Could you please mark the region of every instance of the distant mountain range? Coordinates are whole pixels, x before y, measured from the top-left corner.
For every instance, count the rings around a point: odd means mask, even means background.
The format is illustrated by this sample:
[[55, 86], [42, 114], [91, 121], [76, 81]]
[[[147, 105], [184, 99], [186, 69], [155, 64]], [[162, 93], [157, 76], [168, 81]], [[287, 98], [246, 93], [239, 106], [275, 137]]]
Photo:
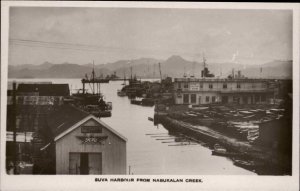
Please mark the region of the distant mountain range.
[[[203, 68], [203, 63], [189, 61], [179, 56], [174, 55], [165, 60], [160, 60], [152, 58], [143, 58], [132, 60], [121, 60], [111, 63], [103, 64], [94, 66], [95, 70], [96, 76], [105, 76], [113, 74], [115, 72], [117, 76], [123, 78], [124, 74], [128, 79], [131, 75], [131, 67], [132, 69], [132, 75], [135, 75], [139, 78], [160, 78], [159, 66], [158, 63], [161, 63], [161, 70], [162, 76], [181, 77], [185, 74], [188, 76], [194, 75], [196, 77], [200, 77], [201, 71]], [[93, 67], [93, 64], [88, 64], [82, 65], [70, 63], [54, 64], [47, 62], [40, 65], [32, 65], [28, 64], [8, 67], [8, 77], [11, 78], [83, 78], [86, 74], [90, 75]], [[264, 78], [292, 78], [292, 61], [290, 60], [285, 61], [277, 60], [266, 63], [262, 65], [246, 65], [235, 63], [210, 63], [208, 59], [206, 63], [210, 72], [215, 74], [215, 76], [226, 77], [232, 73], [232, 69], [236, 71], [240, 70], [244, 76], [251, 78], [263, 77]]]

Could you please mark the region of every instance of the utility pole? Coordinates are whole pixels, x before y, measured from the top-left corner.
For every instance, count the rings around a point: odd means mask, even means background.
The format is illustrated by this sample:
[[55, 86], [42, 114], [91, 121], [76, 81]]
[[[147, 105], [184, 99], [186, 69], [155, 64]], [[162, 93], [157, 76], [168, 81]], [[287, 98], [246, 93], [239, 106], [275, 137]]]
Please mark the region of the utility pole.
[[262, 66], [260, 69], [260, 78], [262, 78]]
[[192, 76], [190, 77], [195, 77], [195, 61], [193, 61], [193, 67]]
[[16, 136], [16, 118], [17, 112], [16, 105], [17, 107], [16, 100], [16, 83], [14, 80], [13, 85], [13, 98], [12, 102], [13, 100], [12, 107], [13, 107], [12, 110], [12, 121], [13, 137], [13, 156], [14, 170], [14, 174], [17, 174], [17, 155], [18, 155], [17, 151]]
[[162, 83], [162, 77], [161, 68], [161, 64], [159, 62], [159, 69], [161, 81]]
[[94, 64], [94, 59], [93, 62], [93, 66], [92, 77], [93, 83], [92, 81], [93, 85], [93, 91], [92, 89], [94, 95], [95, 91], [94, 90], [95, 86], [94, 88], [95, 77]]
[[203, 54], [203, 78], [207, 77], [206, 76], [206, 69], [205, 71], [206, 67], [206, 61], [204, 53]]
[[126, 81], [125, 68], [124, 71], [124, 87], [126, 85]]

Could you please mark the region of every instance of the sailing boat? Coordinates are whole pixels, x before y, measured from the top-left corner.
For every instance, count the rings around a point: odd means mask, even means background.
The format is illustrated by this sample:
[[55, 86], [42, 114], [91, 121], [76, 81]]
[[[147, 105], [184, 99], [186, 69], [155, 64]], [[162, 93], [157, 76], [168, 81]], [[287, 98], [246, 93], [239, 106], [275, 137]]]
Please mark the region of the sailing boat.
[[[104, 96], [101, 94], [100, 89], [100, 84], [103, 83], [107, 83], [107, 82], [100, 79], [95, 78], [95, 75], [94, 66], [92, 72], [92, 77], [90, 78], [89, 79], [87, 74], [84, 76], [86, 77], [81, 80], [82, 81], [83, 89], [79, 89], [83, 91], [72, 95], [72, 96], [77, 103], [79, 105], [86, 111], [96, 116], [97, 117], [110, 117], [111, 115], [112, 103], [110, 102], [105, 102], [104, 100]], [[92, 92], [93, 93], [88, 93], [88, 91], [85, 87], [86, 84], [88, 84]]]
[[[117, 92], [118, 96], [122, 97], [126, 96], [126, 92], [121, 90], [118, 90]], [[124, 73], [124, 83], [122, 84], [123, 86], [122, 90], [126, 85], [126, 81], [125, 70]]]

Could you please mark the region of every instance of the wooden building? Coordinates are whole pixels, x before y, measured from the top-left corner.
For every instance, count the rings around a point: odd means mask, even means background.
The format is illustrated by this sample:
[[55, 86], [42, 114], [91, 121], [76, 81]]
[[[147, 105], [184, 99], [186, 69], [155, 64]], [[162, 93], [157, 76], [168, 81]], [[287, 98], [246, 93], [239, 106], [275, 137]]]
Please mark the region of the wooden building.
[[261, 79], [234, 78], [228, 78], [224, 79], [218, 78], [175, 78], [174, 85], [174, 98], [175, 104], [190, 104], [195, 105], [215, 103], [221, 103], [226, 104], [230, 103], [243, 104], [254, 104], [269, 103], [271, 98], [274, 98], [274, 93], [275, 89], [273, 80]]
[[[16, 85], [16, 106], [13, 105], [13, 90], [7, 90], [7, 112], [6, 135], [6, 160], [7, 164], [15, 160], [28, 163], [29, 164], [35, 164], [36, 167], [38, 162], [39, 163], [41, 156], [40, 148], [43, 147], [48, 140], [43, 139], [43, 135], [39, 134], [45, 125], [45, 120], [47, 116], [54, 108], [58, 107], [64, 103], [64, 98], [70, 95], [69, 84], [36, 83], [21, 83]], [[16, 142], [13, 141], [13, 136], [14, 126], [16, 131]], [[48, 173], [44, 169], [43, 173]], [[39, 171], [36, 173], [42, 173]]]
[[126, 138], [109, 126], [104, 123], [98, 118], [70, 105], [64, 105], [47, 118], [49, 126], [53, 131], [53, 135], [55, 146], [56, 170], [56, 174], [126, 174]]

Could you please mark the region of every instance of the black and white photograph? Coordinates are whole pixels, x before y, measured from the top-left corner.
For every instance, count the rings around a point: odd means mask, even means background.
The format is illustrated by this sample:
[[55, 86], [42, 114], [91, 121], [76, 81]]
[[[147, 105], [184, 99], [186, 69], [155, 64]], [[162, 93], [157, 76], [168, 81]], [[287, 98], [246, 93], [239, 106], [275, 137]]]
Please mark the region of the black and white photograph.
[[[279, 187], [281, 178], [290, 183], [285, 190], [299, 190], [299, 76], [299, 53], [295, 49], [299, 50], [299, 36], [295, 35], [299, 22], [295, 27], [295, 18], [300, 13], [292, 9], [300, 4], [276, 4], [268, 9], [268, 4], [258, 4], [259, 8], [248, 8], [241, 3], [237, 3], [237, 8], [221, 6], [227, 4], [175, 3], [164, 3], [128, 2], [110, 3], [50, 2], [46, 3], [6, 2], [1, 17], [6, 12], [6, 24], [1, 24], [2, 51], [1, 56], [1, 176], [11, 183], [14, 179], [41, 178], [56, 180], [66, 176], [68, 185], [82, 177], [96, 185], [90, 189], [100, 188], [102, 183], [123, 185], [130, 184], [160, 184], [167, 188], [169, 183], [176, 191], [176, 185], [187, 184], [195, 190], [202, 187], [212, 188], [205, 184], [218, 176], [214, 183], [222, 185], [220, 177], [242, 177], [241, 184], [248, 178], [266, 184], [261, 188], [284, 189]], [[2, 190], [12, 190], [11, 184]], [[275, 177], [275, 181], [263, 179]], [[258, 188], [259, 184], [251, 186]], [[242, 185], [240, 189], [248, 188]]]

